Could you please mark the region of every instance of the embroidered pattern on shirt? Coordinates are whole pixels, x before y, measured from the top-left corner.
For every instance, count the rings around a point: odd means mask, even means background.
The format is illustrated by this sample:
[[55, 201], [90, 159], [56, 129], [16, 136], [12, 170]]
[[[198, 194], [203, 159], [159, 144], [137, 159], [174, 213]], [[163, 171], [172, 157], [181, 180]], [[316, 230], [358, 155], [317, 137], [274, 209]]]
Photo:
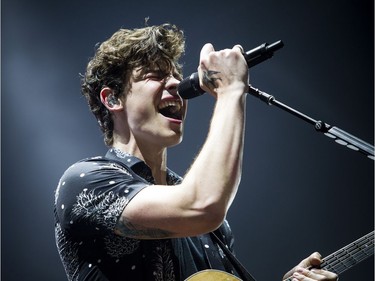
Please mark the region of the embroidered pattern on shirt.
[[174, 173], [170, 171], [168, 171], [167, 175], [167, 179], [168, 185], [174, 185], [178, 184], [182, 182], [182, 177], [181, 177]]
[[105, 249], [108, 255], [114, 258], [120, 258], [124, 256], [124, 255], [128, 255], [133, 253], [138, 249], [140, 242], [140, 240], [124, 237], [112, 233], [104, 237], [104, 239]]
[[117, 157], [120, 158], [124, 159], [124, 158], [132, 156], [128, 153], [126, 153], [117, 148], [113, 148], [113, 150]]
[[97, 223], [101, 226], [103, 226], [107, 229], [112, 231], [117, 223], [117, 219], [122, 212], [124, 208], [127, 204], [129, 200], [125, 197], [121, 197], [113, 192], [112, 191], [107, 193], [99, 194], [95, 194], [93, 189], [89, 191], [85, 188], [77, 197], [77, 202], [73, 205], [72, 214], [76, 217], [82, 217], [86, 218], [94, 223]]
[[77, 259], [78, 251], [78, 243], [73, 243], [70, 239], [66, 239], [65, 235], [61, 228], [61, 226], [58, 222], [55, 227], [55, 235], [57, 247], [62, 261], [67, 275], [68, 275], [69, 280], [76, 280], [78, 277], [79, 260]]
[[155, 271], [153, 272], [154, 278], [155, 281], [176, 281], [175, 277], [174, 268], [171, 251], [171, 247], [167, 244], [171, 241], [165, 240], [167, 241], [158, 241], [157, 244], [158, 244], [155, 248], [155, 258], [153, 259], [153, 263], [155, 267]]

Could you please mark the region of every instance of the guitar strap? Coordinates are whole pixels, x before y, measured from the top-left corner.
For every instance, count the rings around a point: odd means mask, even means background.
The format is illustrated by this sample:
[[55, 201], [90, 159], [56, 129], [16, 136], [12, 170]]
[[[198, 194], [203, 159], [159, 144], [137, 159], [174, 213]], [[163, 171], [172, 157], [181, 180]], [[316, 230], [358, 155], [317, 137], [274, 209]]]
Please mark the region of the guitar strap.
[[210, 235], [201, 235], [200, 238], [202, 245], [203, 248], [206, 255], [206, 260], [208, 264], [208, 265], [211, 269], [215, 269], [227, 272], [231, 268], [227, 268], [226, 264], [223, 264], [219, 254], [218, 252], [218, 248], [219, 246], [215, 243]]
[[[233, 266], [236, 270], [237, 272], [244, 281], [256, 281], [255, 279], [246, 269], [234, 255], [227, 247], [218, 237], [214, 232], [209, 233], [211, 234], [212, 240], [217, 242], [217, 243], [226, 255], [231, 262]], [[219, 229], [215, 231], [220, 231], [220, 229]]]

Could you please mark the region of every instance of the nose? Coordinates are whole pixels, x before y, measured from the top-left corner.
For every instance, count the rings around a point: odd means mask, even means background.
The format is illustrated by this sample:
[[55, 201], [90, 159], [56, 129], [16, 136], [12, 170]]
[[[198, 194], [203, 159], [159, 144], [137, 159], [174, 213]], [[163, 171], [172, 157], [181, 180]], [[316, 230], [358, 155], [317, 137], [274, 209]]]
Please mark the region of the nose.
[[178, 93], [177, 92], [178, 83], [179, 85], [180, 81], [177, 78], [172, 75], [171, 75], [165, 78], [165, 87], [168, 91], [173, 93], [174, 94]]

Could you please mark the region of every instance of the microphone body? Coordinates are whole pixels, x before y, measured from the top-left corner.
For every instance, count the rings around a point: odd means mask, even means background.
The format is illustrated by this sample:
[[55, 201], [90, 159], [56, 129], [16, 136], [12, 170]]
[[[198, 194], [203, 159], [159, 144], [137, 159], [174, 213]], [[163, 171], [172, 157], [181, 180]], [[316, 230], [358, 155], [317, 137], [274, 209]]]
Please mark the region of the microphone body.
[[[254, 66], [272, 57], [275, 51], [278, 50], [284, 46], [284, 43], [280, 40], [276, 42], [271, 44], [265, 43], [243, 54], [245, 58], [249, 68]], [[202, 95], [205, 91], [200, 88], [199, 81], [199, 77], [197, 71], [188, 77], [182, 80], [179, 85], [178, 88], [179, 95], [184, 99], [190, 99]]]

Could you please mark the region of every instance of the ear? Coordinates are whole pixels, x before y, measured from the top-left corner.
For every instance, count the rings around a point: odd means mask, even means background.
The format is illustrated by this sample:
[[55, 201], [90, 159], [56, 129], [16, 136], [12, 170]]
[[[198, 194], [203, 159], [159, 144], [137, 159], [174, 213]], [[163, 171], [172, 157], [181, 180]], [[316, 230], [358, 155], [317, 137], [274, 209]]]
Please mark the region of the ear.
[[116, 98], [114, 94], [112, 89], [108, 87], [106, 87], [102, 89], [100, 93], [100, 97], [101, 101], [106, 108], [110, 111], [118, 111], [123, 109], [123, 105], [121, 99]]

